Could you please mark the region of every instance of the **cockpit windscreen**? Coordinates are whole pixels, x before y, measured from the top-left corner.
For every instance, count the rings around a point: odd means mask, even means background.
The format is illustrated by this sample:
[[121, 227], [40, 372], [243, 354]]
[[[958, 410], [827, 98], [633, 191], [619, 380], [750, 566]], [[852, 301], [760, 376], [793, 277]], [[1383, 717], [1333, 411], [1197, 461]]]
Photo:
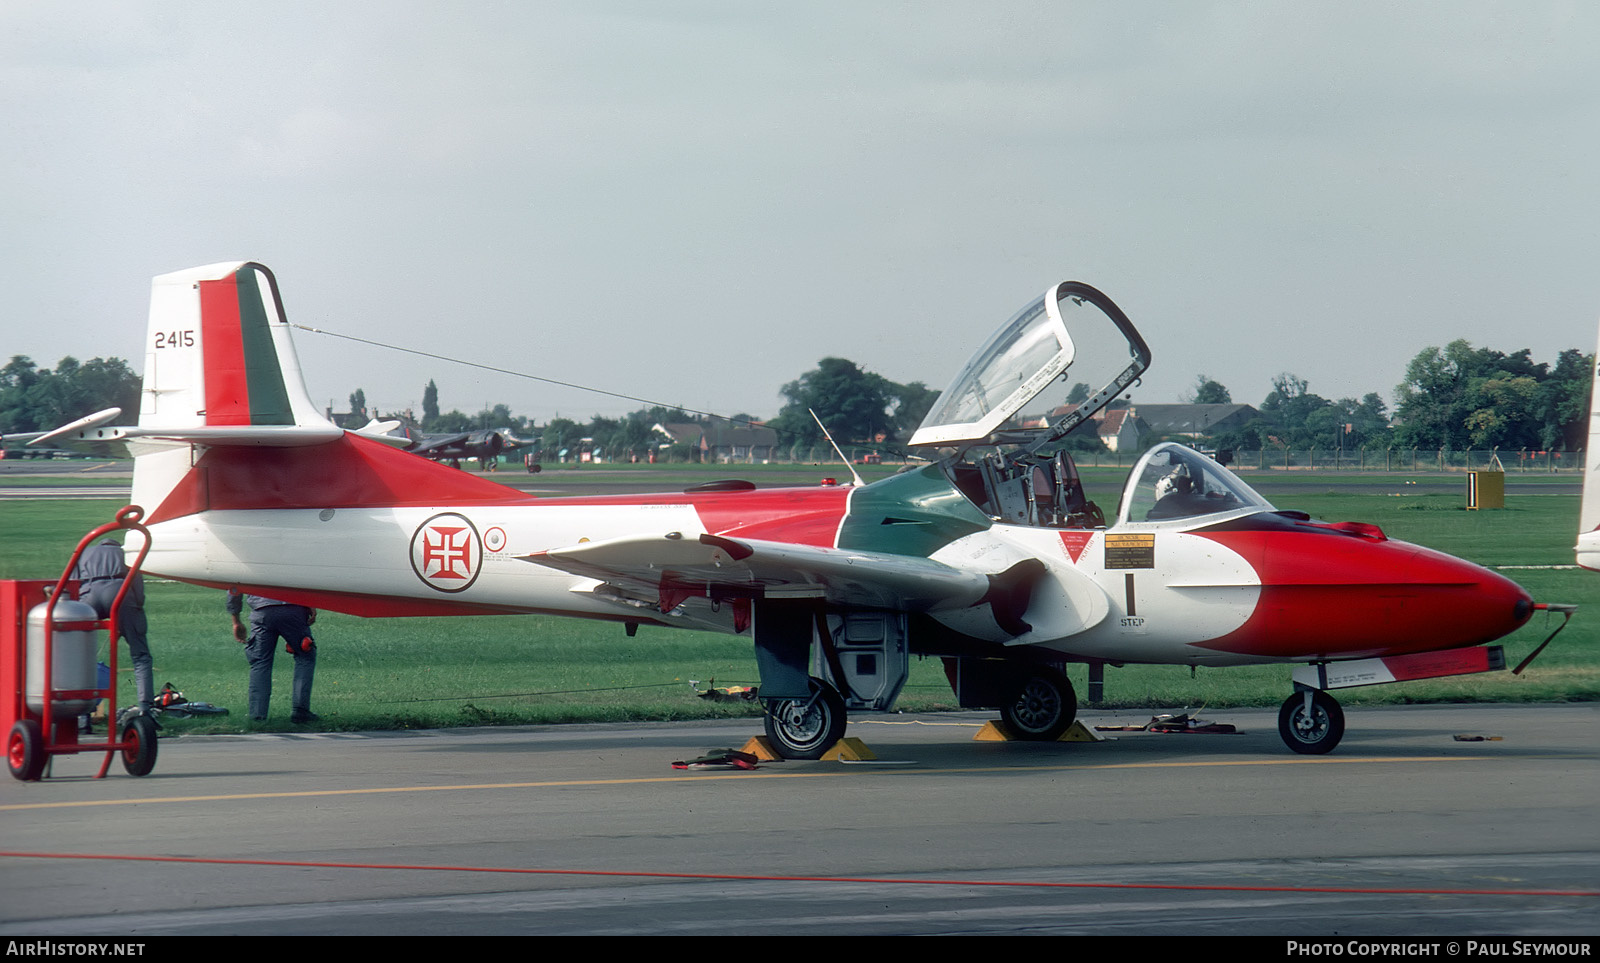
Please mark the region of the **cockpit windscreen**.
[[1272, 511], [1273, 506], [1231, 472], [1197, 451], [1176, 443], [1166, 443], [1150, 450], [1135, 468], [1124, 492], [1120, 520], [1131, 523], [1170, 521], [1239, 510]]

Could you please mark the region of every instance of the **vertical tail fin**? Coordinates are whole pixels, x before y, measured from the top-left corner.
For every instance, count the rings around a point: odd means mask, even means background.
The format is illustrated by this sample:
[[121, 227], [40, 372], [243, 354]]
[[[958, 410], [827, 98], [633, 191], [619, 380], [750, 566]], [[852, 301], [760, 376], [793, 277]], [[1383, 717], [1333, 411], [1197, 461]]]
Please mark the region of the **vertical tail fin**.
[[273, 274], [264, 266], [251, 262], [230, 262], [158, 276], [153, 281], [146, 354], [144, 397], [140, 415], [140, 428], [175, 429], [204, 426], [331, 426], [316, 410], [307, 394]]
[[124, 433], [135, 458], [133, 501], [153, 513], [196, 460], [196, 445], [301, 446], [339, 439], [342, 432], [319, 414], [307, 393], [274, 276], [265, 266], [252, 262], [228, 262], [157, 276], [152, 285], [139, 426]]
[[307, 392], [274, 277], [264, 265], [233, 261], [160, 276], [153, 281], [141, 414], [137, 428], [116, 429], [135, 456], [133, 496], [149, 525], [207, 510], [421, 504], [468, 499], [486, 502], [523, 499], [522, 493], [430, 462], [340, 429], [316, 411]]

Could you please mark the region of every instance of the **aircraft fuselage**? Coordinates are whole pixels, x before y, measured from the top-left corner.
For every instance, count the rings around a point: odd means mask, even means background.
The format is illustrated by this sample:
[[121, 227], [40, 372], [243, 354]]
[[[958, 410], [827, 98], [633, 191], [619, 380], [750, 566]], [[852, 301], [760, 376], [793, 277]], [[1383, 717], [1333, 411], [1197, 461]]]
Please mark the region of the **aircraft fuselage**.
[[[453, 485], [438, 497], [407, 504], [402, 492], [362, 476], [369, 459], [396, 460], [385, 447], [350, 435], [331, 446], [300, 449], [219, 449], [210, 451], [151, 520], [152, 548], [145, 569], [172, 578], [251, 591], [366, 616], [538, 612], [736, 632], [746, 627], [716, 593], [600, 591], [600, 581], [537, 562], [540, 552], [648, 533], [694, 540], [702, 535], [880, 554], [913, 553], [960, 571], [996, 574], [1030, 558], [1045, 566], [1022, 613], [1028, 632], [1010, 633], [970, 594], [926, 599], [925, 612], [954, 631], [1003, 649], [1021, 645], [1060, 653], [1062, 660], [1207, 665], [1369, 658], [1473, 645], [1498, 639], [1527, 620], [1532, 602], [1517, 584], [1472, 563], [1383, 536], [1370, 526], [1325, 524], [1290, 514], [1242, 509], [1219, 516], [1083, 528], [1012, 524], [984, 517], [932, 468], [858, 489], [827, 487], [542, 499], [417, 461], [416, 493]], [[748, 597], [805, 595], [805, 585], [777, 586], [757, 573], [748, 576]], [[661, 564], [659, 583], [691, 583]], [[333, 481], [307, 486], [315, 464]], [[884, 497], [911, 489], [916, 497]]]

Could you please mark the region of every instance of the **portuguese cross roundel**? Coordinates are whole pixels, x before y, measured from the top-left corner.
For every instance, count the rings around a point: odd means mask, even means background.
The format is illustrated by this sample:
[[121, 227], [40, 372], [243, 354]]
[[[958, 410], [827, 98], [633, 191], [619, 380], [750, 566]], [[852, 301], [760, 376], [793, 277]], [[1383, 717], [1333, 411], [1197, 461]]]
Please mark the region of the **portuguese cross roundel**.
[[474, 583], [479, 573], [483, 557], [482, 540], [476, 528], [468, 518], [456, 513], [442, 513], [429, 518], [417, 528], [411, 540], [410, 559], [413, 570], [424, 583], [441, 592], [454, 593], [464, 591]]

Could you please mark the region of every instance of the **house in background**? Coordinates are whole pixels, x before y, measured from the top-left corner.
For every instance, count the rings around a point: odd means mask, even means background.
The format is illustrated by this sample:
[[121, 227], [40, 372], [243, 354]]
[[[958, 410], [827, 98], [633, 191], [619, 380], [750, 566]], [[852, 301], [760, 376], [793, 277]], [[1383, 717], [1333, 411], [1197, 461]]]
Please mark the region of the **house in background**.
[[652, 425], [652, 432], [663, 437], [666, 445], [685, 445], [697, 451], [700, 449], [704, 428], [702, 424], [695, 422], [664, 424], [659, 423]]
[[703, 462], [760, 462], [770, 460], [776, 455], [778, 440], [777, 430], [762, 425], [734, 423], [718, 419], [706, 426], [701, 436], [700, 453]]
[[1094, 418], [1098, 437], [1108, 450], [1114, 452], [1137, 451], [1140, 447], [1140, 440], [1150, 435], [1150, 426], [1145, 423], [1137, 409], [1131, 406], [1127, 408], [1103, 411]]
[[[1125, 452], [1137, 450], [1141, 439], [1149, 436], [1150, 429], [1139, 416], [1135, 408], [1131, 407], [1099, 411], [1086, 422], [1075, 427], [1071, 434], [1079, 436], [1093, 432], [1108, 451]], [[1047, 419], [1039, 418], [1033, 423], [1033, 427], [1042, 427], [1049, 422], [1057, 421], [1077, 408], [1077, 404], [1067, 404], [1052, 410]]]
[[770, 460], [777, 454], [778, 434], [776, 430], [757, 423], [730, 422], [725, 419], [714, 419], [706, 423], [656, 424], [652, 430], [672, 445], [685, 445], [695, 451], [702, 462], [756, 462]]
[[1140, 438], [1166, 438], [1185, 437], [1196, 440], [1213, 436], [1218, 433], [1242, 428], [1258, 417], [1259, 413], [1251, 404], [1141, 404], [1128, 408], [1129, 413], [1136, 411], [1145, 432]]
[[[1220, 432], [1241, 428], [1259, 416], [1258, 411], [1250, 405], [1232, 404], [1139, 404], [1099, 412], [1086, 424], [1074, 431], [1093, 431], [1107, 450], [1114, 452], [1137, 452], [1151, 444], [1153, 439], [1182, 437], [1197, 441]], [[1054, 409], [1048, 417], [1055, 421], [1074, 409], [1073, 404]]]

